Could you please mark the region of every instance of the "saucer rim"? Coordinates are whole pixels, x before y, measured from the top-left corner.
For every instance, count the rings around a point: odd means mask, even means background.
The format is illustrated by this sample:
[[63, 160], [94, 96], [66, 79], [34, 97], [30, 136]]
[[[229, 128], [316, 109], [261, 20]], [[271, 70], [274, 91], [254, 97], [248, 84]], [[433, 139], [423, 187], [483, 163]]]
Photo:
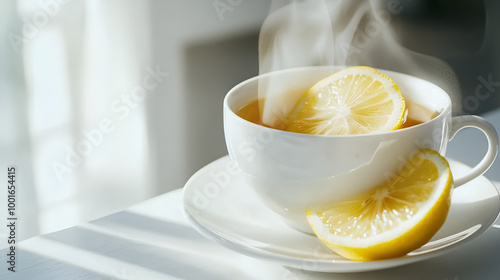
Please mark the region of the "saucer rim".
[[[215, 165], [220, 161], [224, 161], [231, 160], [228, 154], [205, 165], [192, 175], [186, 183], [183, 189], [183, 213], [185, 218], [192, 226], [196, 231], [206, 238], [218, 244], [235, 252], [249, 256], [257, 259], [271, 261], [286, 266], [307, 271], [345, 273], [373, 271], [391, 268], [409, 264], [436, 257], [445, 254], [474, 240], [486, 232], [493, 225], [500, 215], [500, 192], [490, 180], [482, 175], [470, 181], [472, 182], [481, 177], [489, 183], [488, 187], [495, 190], [497, 201], [497, 206], [495, 218], [491, 219], [488, 224], [481, 224], [478, 229], [463, 239], [455, 243], [439, 249], [418, 255], [400, 257], [392, 259], [372, 261], [331, 260], [316, 260], [291, 256], [262, 250], [256, 247], [246, 246], [243, 244], [230, 240], [230, 237], [226, 237], [221, 235], [200, 223], [192, 214], [189, 210], [189, 206], [186, 202], [186, 193], [195, 179]], [[304, 268], [303, 263], [315, 261], [316, 266], [314, 269]], [[448, 160], [460, 165], [471, 168], [458, 160], [449, 159]], [[449, 235], [442, 238], [453, 236]]]

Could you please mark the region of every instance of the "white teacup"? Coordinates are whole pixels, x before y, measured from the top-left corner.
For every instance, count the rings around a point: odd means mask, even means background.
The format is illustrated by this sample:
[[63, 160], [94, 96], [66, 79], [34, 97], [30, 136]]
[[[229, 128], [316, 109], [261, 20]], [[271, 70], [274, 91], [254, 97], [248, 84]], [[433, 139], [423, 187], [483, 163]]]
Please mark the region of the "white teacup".
[[444, 156], [448, 142], [460, 129], [467, 127], [474, 127], [482, 131], [488, 139], [488, 150], [482, 161], [469, 172], [454, 180], [455, 188], [481, 175], [491, 166], [498, 152], [498, 136], [493, 126], [485, 120], [477, 116], [467, 116], [451, 117], [451, 101], [447, 93], [439, 87], [425, 80], [396, 72], [381, 70], [395, 81], [406, 101], [419, 104], [439, 114], [431, 120], [418, 125], [385, 133], [341, 136], [325, 136], [294, 133], [270, 128], [252, 123], [237, 116], [235, 112], [243, 106], [257, 99], [259, 86], [280, 83], [279, 94], [290, 94], [288, 102], [293, 102], [313, 84], [332, 73], [332, 67], [309, 67], [284, 70], [254, 77], [239, 84], [229, 91], [224, 101], [224, 126], [226, 142], [230, 157], [237, 163], [264, 203], [275, 212], [282, 216], [289, 225], [303, 232], [312, 233], [305, 217], [305, 209], [329, 204], [346, 199], [367, 190], [384, 181], [391, 174], [395, 174], [417, 149], [424, 148], [436, 149]]

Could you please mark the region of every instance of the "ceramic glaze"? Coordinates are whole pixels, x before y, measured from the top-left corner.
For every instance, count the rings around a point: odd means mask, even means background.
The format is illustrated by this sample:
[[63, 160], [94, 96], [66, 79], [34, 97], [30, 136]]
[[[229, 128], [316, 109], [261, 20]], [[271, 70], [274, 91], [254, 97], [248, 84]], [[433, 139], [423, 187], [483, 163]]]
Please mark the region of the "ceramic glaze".
[[294, 103], [311, 85], [339, 69], [328, 67], [311, 67], [285, 70], [255, 77], [241, 83], [230, 90], [224, 101], [224, 127], [226, 143], [231, 159], [236, 163], [259, 196], [268, 207], [283, 217], [290, 226], [301, 231], [312, 233], [305, 217], [305, 209], [326, 206], [333, 203], [347, 199], [376, 186], [401, 171], [402, 166], [412, 159], [412, 155], [420, 148], [428, 148], [439, 151], [444, 157], [448, 141], [462, 128], [471, 126], [479, 129], [488, 137], [489, 149], [483, 160], [473, 169], [461, 178], [455, 180], [456, 187], [484, 173], [493, 162], [498, 150], [498, 137], [492, 125], [482, 118], [474, 116], [451, 117], [451, 101], [447, 93], [439, 87], [429, 82], [416, 77], [385, 70], [378, 70], [393, 79], [400, 88], [404, 99], [440, 113], [430, 121], [414, 126], [385, 133], [358, 135], [326, 136], [295, 133], [274, 129], [249, 122], [236, 115], [237, 109], [259, 98], [258, 93], [263, 88], [277, 90], [289, 104]]

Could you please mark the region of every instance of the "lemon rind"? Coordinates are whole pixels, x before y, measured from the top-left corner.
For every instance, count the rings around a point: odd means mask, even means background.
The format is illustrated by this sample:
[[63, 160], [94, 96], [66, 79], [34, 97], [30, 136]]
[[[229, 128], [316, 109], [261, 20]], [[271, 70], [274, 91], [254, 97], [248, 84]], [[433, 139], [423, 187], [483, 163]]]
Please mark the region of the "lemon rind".
[[[367, 260], [382, 259], [396, 257], [404, 255], [422, 246], [430, 240], [443, 224], [449, 210], [450, 204], [450, 194], [452, 190], [453, 180], [448, 162], [435, 151], [428, 149], [422, 149], [423, 158], [432, 160], [438, 168], [439, 172], [439, 177], [436, 183], [436, 188], [428, 199], [424, 208], [419, 209], [419, 212], [409, 220], [403, 222], [395, 228], [387, 231], [376, 236], [353, 240], [352, 238], [340, 236], [335, 236], [330, 233], [330, 229], [324, 226], [321, 220], [313, 211], [307, 210], [306, 214], [312, 228], [318, 237], [328, 246], [341, 255], [349, 259], [366, 261]], [[435, 231], [426, 230], [426, 226], [429, 222], [433, 225], [439, 225]], [[409, 237], [414, 236], [415, 232], [423, 237], [413, 240]], [[425, 219], [428, 215], [431, 218]]]
[[315, 84], [298, 100], [293, 108], [292, 107], [291, 114], [297, 112], [297, 108], [299, 107], [314, 94], [331, 82], [342, 78], [348, 75], [367, 75], [382, 83], [384, 87], [389, 94], [389, 97], [395, 105], [399, 104], [400, 106], [394, 111], [398, 111], [398, 115], [394, 114], [393, 118], [391, 118], [387, 125], [377, 130], [371, 131], [370, 134], [396, 130], [403, 125], [405, 112], [406, 108], [405, 101], [397, 84], [388, 76], [371, 67], [365, 66], [356, 66], [341, 70], [322, 79]]

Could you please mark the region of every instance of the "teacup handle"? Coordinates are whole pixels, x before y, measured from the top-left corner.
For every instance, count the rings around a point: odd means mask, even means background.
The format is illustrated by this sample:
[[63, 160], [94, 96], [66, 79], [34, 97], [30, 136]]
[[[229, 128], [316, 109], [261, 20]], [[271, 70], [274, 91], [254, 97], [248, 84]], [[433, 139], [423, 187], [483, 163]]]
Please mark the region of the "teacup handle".
[[458, 187], [483, 174], [493, 163], [498, 153], [499, 139], [498, 135], [493, 125], [486, 120], [478, 116], [470, 115], [453, 117], [451, 127], [449, 140], [450, 140], [462, 129], [468, 127], [473, 127], [478, 129], [484, 133], [488, 142], [488, 150], [483, 158], [469, 173], [464, 175], [459, 178], [454, 179], [454, 186]]

